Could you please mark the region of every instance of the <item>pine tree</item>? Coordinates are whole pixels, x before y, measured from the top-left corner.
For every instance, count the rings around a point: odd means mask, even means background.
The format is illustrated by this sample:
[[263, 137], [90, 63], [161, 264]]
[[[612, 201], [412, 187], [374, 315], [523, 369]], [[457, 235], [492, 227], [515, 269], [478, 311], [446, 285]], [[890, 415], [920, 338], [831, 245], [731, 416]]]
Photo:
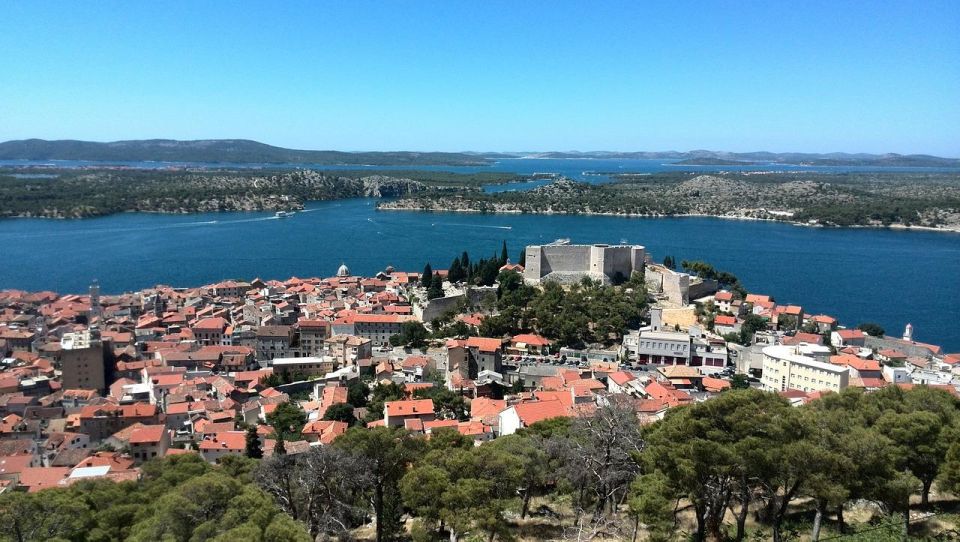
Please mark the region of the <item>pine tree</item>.
[[430, 264], [428, 262], [424, 268], [422, 273], [421, 280], [421, 286], [429, 289], [433, 278], [433, 272]]
[[252, 426], [247, 430], [246, 439], [246, 448], [245, 452], [247, 457], [254, 459], [259, 459], [263, 457], [263, 453], [256, 426]]

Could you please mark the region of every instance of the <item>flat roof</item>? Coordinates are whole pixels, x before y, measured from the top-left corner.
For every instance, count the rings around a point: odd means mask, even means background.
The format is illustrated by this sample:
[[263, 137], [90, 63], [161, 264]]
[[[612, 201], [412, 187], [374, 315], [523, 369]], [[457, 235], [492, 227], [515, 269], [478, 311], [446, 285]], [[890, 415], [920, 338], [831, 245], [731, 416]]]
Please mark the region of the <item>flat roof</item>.
[[690, 337], [689, 334], [680, 332], [668, 331], [645, 331], [640, 334], [640, 339], [651, 339], [649, 338], [663, 340], [689, 341]]
[[788, 345], [775, 345], [763, 348], [762, 351], [765, 356], [819, 369], [834, 373], [838, 373], [848, 372], [846, 367], [818, 361], [810, 357], [797, 353], [796, 347]]
[[275, 358], [272, 362], [272, 366], [283, 365], [313, 364], [326, 363], [334, 362], [334, 358], [327, 356], [323, 357], [310, 357], [288, 358]]

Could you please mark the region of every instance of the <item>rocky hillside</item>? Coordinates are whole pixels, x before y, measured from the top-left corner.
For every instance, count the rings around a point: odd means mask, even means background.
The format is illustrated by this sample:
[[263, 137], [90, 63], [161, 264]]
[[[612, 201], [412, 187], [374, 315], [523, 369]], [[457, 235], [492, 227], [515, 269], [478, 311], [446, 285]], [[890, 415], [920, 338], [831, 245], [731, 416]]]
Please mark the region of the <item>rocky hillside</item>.
[[814, 225], [845, 226], [917, 226], [960, 231], [960, 174], [852, 174], [834, 175], [803, 173], [789, 174], [756, 174], [742, 173], [695, 175], [678, 173], [643, 176], [626, 176], [618, 182], [596, 185], [580, 183], [565, 179], [525, 192], [508, 192], [492, 194], [464, 192], [453, 194], [428, 191], [378, 204], [381, 209], [514, 213], [608, 214], [630, 216], [668, 216], [697, 215], [778, 220]]
[[383, 176], [348, 177], [307, 170], [290, 171], [270, 175], [248, 171], [214, 172], [184, 172], [109, 170], [84, 171], [70, 170], [58, 172], [50, 178], [0, 174], [0, 216], [77, 218], [129, 211], [176, 213], [301, 209], [305, 201], [365, 197], [393, 197], [408, 196], [427, 189], [423, 183], [412, 179]]

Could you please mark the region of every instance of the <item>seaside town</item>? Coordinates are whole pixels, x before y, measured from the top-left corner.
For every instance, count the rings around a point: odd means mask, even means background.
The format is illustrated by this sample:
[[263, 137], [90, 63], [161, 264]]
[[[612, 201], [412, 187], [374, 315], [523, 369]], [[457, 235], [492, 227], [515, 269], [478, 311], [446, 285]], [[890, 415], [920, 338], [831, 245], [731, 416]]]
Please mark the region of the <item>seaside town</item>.
[[[137, 481], [143, 476], [142, 465], [157, 458], [190, 453], [213, 465], [232, 455], [257, 458], [294, 457], [331, 444], [351, 429], [394, 428], [426, 439], [451, 430], [478, 447], [553, 420], [590, 417], [609, 405], [625, 406], [647, 427], [678, 407], [709, 403], [733, 389], [755, 388], [786, 399], [794, 408], [855, 387], [869, 393], [892, 386], [908, 390], [922, 385], [960, 396], [960, 355], [914, 340], [910, 324], [897, 337], [872, 324], [846, 328], [831, 315], [811, 313], [797, 300], [783, 304], [763, 292], [747, 292], [735, 278], [702, 262], [657, 262], [638, 245], [576, 245], [560, 239], [548, 245], [526, 247], [520, 263], [510, 263], [504, 243], [502, 256], [470, 264], [466, 253], [445, 270], [401, 271], [389, 267], [371, 277], [354, 276], [346, 264], [325, 278], [229, 280], [194, 288], [160, 286], [118, 295], [105, 295], [95, 281], [84, 295], [0, 290], [0, 492], [36, 492], [92, 480]], [[588, 287], [618, 291], [634, 300], [634, 327], [596, 329], [598, 322], [582, 321], [595, 332], [592, 344], [579, 331], [498, 333], [514, 291], [565, 292]]]

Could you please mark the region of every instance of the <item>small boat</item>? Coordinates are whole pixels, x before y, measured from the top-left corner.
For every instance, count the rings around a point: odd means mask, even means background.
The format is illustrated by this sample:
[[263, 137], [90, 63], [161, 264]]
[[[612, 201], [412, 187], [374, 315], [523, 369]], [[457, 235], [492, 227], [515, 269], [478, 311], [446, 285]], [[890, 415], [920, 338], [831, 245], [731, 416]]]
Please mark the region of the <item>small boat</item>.
[[278, 211], [274, 214], [276, 218], [289, 218], [289, 217], [293, 216], [294, 212], [284, 211]]

